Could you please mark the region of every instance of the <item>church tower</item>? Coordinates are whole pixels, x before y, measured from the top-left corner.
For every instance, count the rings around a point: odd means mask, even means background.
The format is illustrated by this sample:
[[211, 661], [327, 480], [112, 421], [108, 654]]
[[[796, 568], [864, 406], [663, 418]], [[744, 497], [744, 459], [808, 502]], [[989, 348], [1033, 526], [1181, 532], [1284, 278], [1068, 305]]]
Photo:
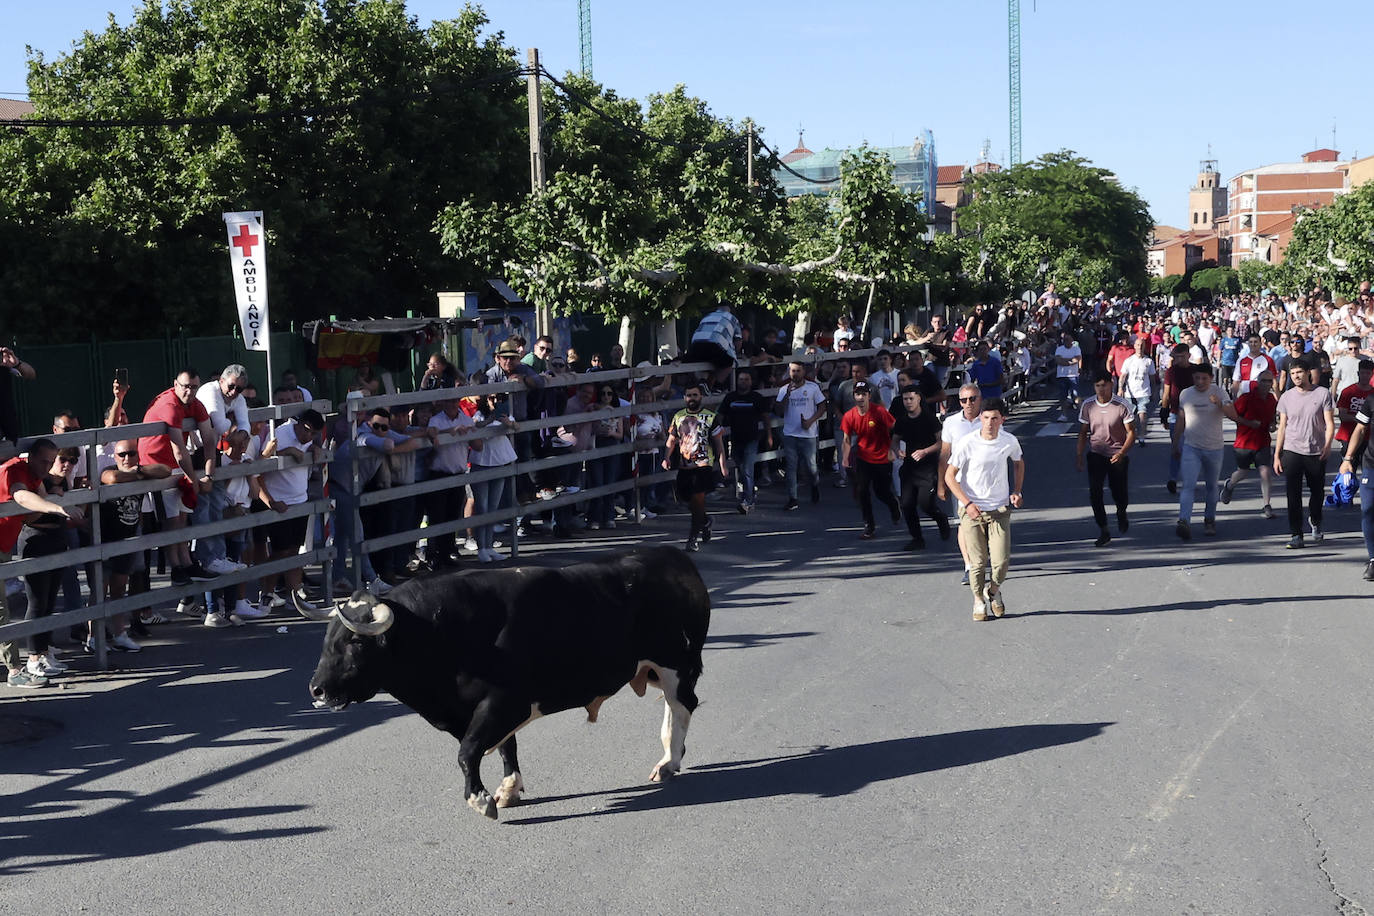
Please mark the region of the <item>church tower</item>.
[[1204, 232], [1214, 230], [1216, 220], [1227, 214], [1227, 193], [1226, 188], [1217, 169], [1217, 162], [1214, 158], [1201, 161], [1196, 185], [1189, 191], [1189, 219], [1186, 230]]

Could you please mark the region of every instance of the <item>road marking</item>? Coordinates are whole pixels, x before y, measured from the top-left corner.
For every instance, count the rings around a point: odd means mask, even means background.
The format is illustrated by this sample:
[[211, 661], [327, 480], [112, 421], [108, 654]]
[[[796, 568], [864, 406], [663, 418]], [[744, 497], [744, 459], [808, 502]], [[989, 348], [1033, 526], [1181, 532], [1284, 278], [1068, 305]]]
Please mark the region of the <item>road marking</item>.
[[195, 675], [163, 683], [160, 687], [183, 686], [190, 686], [204, 684], [222, 683], [232, 681], [262, 679], [289, 672], [291, 668], [277, 669], [247, 670], [232, 672], [221, 672]]
[[1045, 424], [1036, 434], [1037, 437], [1056, 437], [1062, 435], [1068, 431], [1070, 427], [1070, 423], [1062, 421], [1056, 421]]

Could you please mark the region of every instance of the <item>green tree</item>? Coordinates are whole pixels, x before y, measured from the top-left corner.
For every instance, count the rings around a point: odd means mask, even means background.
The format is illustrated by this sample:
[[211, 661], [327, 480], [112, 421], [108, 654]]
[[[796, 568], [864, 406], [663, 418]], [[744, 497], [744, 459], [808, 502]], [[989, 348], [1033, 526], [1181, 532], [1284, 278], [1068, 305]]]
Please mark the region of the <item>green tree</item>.
[[1167, 276], [1151, 278], [1149, 285], [1150, 293], [1158, 296], [1171, 297], [1178, 294], [1186, 289], [1185, 279], [1184, 275], [1178, 274], [1167, 275]]
[[1130, 292], [1146, 288], [1145, 241], [1153, 223], [1143, 200], [1133, 191], [1122, 187], [1112, 174], [1065, 149], [1001, 171], [983, 173], [973, 179], [971, 204], [960, 215], [960, 227], [974, 227], [983, 250], [989, 251], [995, 274], [1006, 288], [1016, 290], [1044, 283], [1038, 267], [1045, 260], [1066, 283], [1078, 283], [1080, 275], [1119, 285]]
[[1212, 266], [1197, 270], [1191, 277], [1190, 288], [1195, 292], [1205, 294], [1211, 297], [1223, 294], [1232, 294], [1239, 291], [1236, 271], [1232, 268]]
[[642, 106], [579, 76], [569, 76], [545, 95], [549, 173], [546, 190], [509, 203], [470, 198], [455, 201], [435, 223], [447, 252], [464, 263], [511, 275], [527, 299], [561, 313], [588, 312], [609, 318], [668, 319], [712, 308], [721, 299], [760, 305], [782, 314], [834, 302], [880, 283], [894, 289], [915, 279], [923, 221], [916, 200], [893, 186], [891, 162], [871, 150], [861, 149], [842, 162], [843, 182], [825, 198], [785, 199], [772, 175], [776, 162], [764, 156], [754, 163], [755, 187], [748, 187], [744, 125], [717, 118], [702, 100], [689, 96], [683, 87], [649, 97]]
[[1248, 259], [1241, 262], [1237, 270], [1237, 278], [1240, 291], [1257, 296], [1264, 289], [1268, 287], [1276, 273], [1276, 267], [1267, 261], [1255, 259]]
[[1365, 184], [1337, 198], [1331, 205], [1301, 213], [1291, 239], [1284, 252], [1284, 260], [1275, 270], [1271, 284], [1291, 293], [1301, 293], [1318, 286], [1348, 297], [1353, 296], [1362, 280], [1374, 278], [1374, 184]]
[[[455, 19], [420, 28], [396, 0], [147, 0], [122, 27], [112, 17], [104, 32], [84, 34], [71, 52], [49, 61], [36, 54], [30, 60], [29, 90], [39, 118], [153, 120], [202, 117], [208, 121], [174, 126], [37, 128], [0, 136], [0, 240], [22, 240], [29, 258], [0, 267], [0, 298], [22, 324], [57, 318], [69, 329], [119, 336], [177, 324], [193, 331], [221, 330], [235, 320], [221, 211], [261, 208], [266, 216], [271, 311], [276, 323], [331, 314], [380, 315], [432, 307], [434, 291], [479, 278], [443, 253], [431, 227], [442, 205], [461, 198], [513, 199], [527, 183], [523, 95], [514, 53], [498, 35], [483, 35], [486, 19], [476, 8], [464, 8]], [[257, 118], [264, 113], [305, 110], [310, 116]]]

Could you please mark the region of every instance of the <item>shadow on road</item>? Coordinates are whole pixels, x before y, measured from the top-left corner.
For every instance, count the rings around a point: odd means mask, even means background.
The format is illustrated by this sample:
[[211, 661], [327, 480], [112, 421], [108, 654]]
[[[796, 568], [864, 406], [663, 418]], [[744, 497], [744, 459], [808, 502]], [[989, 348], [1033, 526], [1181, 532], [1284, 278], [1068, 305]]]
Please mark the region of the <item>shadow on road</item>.
[[795, 795], [831, 798], [847, 795], [874, 783], [983, 762], [1098, 737], [1111, 722], [1008, 726], [893, 739], [839, 747], [821, 746], [796, 755], [692, 766], [680, 777], [662, 786], [648, 786], [526, 800], [526, 806], [607, 795], [614, 796], [601, 809], [570, 814], [510, 818], [505, 823], [531, 825], [621, 813]]
[[1071, 610], [1037, 610], [1020, 613], [1010, 613], [1001, 620], [1012, 620], [1023, 617], [1074, 615], [1114, 616], [1179, 611], [1202, 611], [1228, 607], [1248, 607], [1273, 604], [1307, 602], [1355, 602], [1365, 600], [1368, 596], [1350, 595], [1322, 595], [1240, 598], [1223, 595], [1214, 600], [1202, 600], [1175, 602], [1153, 605]]
[[[101, 860], [130, 859], [202, 844], [312, 834], [328, 828], [301, 822], [310, 804], [226, 806], [223, 786], [236, 780], [260, 778], [266, 770], [406, 711], [397, 703], [365, 704], [345, 720], [310, 707], [305, 685], [318, 652], [319, 628], [307, 624], [282, 637], [265, 626], [240, 628], [225, 638], [150, 648], [133, 663], [159, 656], [158, 666], [112, 676], [119, 680], [131, 673], [139, 679], [125, 686], [100, 686], [106, 675], [76, 675], [64, 679], [74, 691], [23, 704], [23, 714], [51, 720], [62, 729], [35, 743], [5, 746], [0, 754], [2, 770], [27, 788], [6, 795], [0, 825], [0, 877], [19, 875], [53, 867]], [[197, 770], [194, 760], [224, 759], [227, 748], [234, 761]], [[166, 773], [179, 767], [187, 778], [169, 782]], [[75, 694], [84, 685], [92, 692]]]
[[708, 635], [705, 641], [707, 649], [741, 649], [771, 646], [784, 640], [815, 636], [816, 631], [798, 631], [792, 632], [765, 634], [750, 633], [719, 635]]

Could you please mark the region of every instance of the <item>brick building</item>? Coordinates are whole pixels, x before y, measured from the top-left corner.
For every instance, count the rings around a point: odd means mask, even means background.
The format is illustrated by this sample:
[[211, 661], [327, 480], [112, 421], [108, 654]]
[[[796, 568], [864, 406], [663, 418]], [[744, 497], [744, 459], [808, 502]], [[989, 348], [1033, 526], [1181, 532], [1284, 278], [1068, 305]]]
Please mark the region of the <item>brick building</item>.
[[1244, 260], [1261, 259], [1280, 264], [1300, 211], [1328, 205], [1347, 188], [1347, 173], [1350, 163], [1339, 161], [1338, 150], [1319, 149], [1304, 154], [1299, 162], [1278, 163], [1247, 170], [1233, 177], [1227, 184], [1228, 217], [1217, 227], [1223, 232], [1223, 247], [1229, 247], [1229, 266], [1236, 267]]

